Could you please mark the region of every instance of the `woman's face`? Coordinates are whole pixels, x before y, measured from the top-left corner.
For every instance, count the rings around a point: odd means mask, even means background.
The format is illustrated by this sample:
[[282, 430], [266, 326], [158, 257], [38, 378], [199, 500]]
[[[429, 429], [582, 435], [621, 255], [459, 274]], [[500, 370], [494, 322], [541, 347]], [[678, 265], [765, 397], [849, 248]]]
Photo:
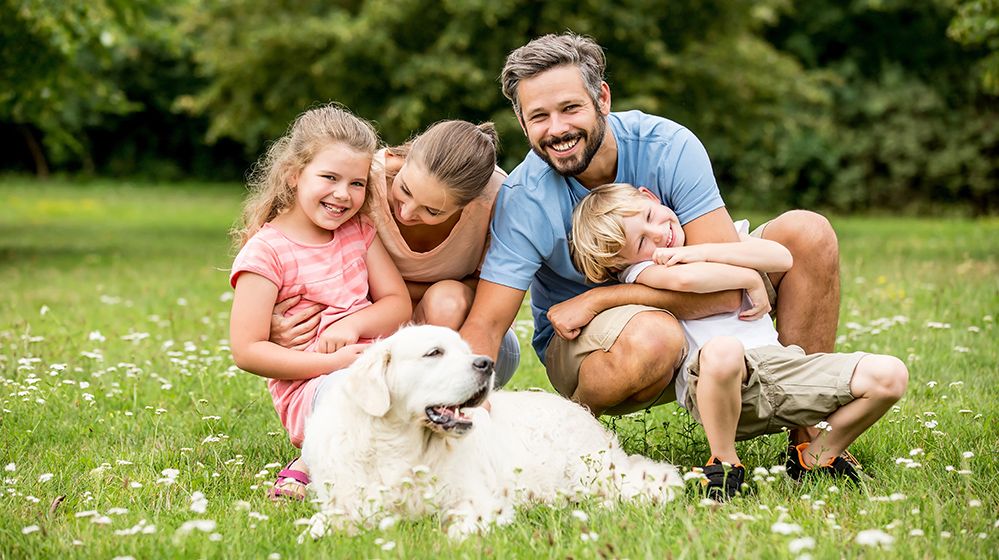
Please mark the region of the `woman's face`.
[[389, 192], [389, 203], [395, 219], [404, 226], [411, 226], [420, 224], [435, 225], [444, 222], [460, 210], [444, 184], [431, 175], [419, 164], [406, 162], [395, 176]]

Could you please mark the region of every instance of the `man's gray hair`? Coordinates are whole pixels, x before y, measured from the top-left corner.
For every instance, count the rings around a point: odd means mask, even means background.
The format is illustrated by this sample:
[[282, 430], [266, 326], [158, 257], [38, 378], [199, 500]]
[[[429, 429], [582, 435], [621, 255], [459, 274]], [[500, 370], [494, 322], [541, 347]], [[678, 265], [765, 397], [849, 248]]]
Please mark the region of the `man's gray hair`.
[[502, 93], [510, 100], [517, 115], [522, 117], [517, 91], [520, 82], [546, 71], [560, 66], [571, 65], [579, 69], [585, 86], [596, 108], [604, 75], [606, 62], [603, 50], [593, 39], [568, 32], [559, 35], [549, 34], [537, 38], [510, 53], [507, 58], [501, 74]]

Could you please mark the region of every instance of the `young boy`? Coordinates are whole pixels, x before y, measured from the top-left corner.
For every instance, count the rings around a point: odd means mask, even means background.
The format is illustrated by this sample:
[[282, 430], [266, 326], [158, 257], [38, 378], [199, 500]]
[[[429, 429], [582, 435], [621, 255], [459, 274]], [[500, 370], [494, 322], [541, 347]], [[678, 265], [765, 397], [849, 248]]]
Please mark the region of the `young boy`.
[[[840, 455], [850, 443], [885, 414], [904, 393], [909, 375], [904, 364], [895, 357], [862, 353], [805, 354], [798, 346], [782, 347], [768, 313], [770, 306], [760, 273], [787, 271], [792, 265], [790, 252], [779, 243], [750, 237], [740, 230], [741, 242], [684, 246], [685, 235], [675, 213], [650, 191], [625, 184], [608, 184], [593, 189], [572, 211], [572, 261], [590, 282], [599, 283], [614, 278], [626, 283], [638, 282], [655, 288], [702, 293], [736, 289], [746, 290], [741, 311], [681, 322], [687, 338], [688, 355], [675, 375], [677, 400], [704, 427], [712, 455], [704, 468], [709, 496], [721, 501], [738, 493], [746, 474], [733, 442], [794, 427], [828, 423], [813, 441], [796, 446], [787, 461], [787, 473], [797, 481], [807, 472], [819, 472], [859, 479], [856, 469]], [[747, 229], [748, 222], [736, 222], [737, 229]]]

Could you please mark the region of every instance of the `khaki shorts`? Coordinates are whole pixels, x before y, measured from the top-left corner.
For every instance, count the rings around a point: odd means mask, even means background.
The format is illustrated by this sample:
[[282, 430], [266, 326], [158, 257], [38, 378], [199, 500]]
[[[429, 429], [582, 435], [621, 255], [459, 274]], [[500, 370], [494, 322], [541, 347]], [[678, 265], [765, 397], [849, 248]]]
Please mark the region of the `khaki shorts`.
[[[768, 274], [766, 273], [760, 272], [768, 297], [771, 307], [771, 309], [769, 313], [772, 319], [777, 319], [777, 293]], [[762, 239], [762, 235], [764, 230], [771, 221], [767, 221], [753, 230], [750, 234], [750, 236]]]
[[[850, 390], [850, 382], [857, 364], [867, 353], [819, 353], [806, 355], [800, 347], [765, 346], [746, 350], [745, 357], [748, 377], [742, 388], [742, 406], [736, 438], [742, 440], [801, 426], [813, 426], [827, 418], [832, 412], [855, 399]], [[696, 397], [697, 391], [699, 358], [690, 363], [685, 406], [696, 420], [701, 423]]]
[[[611, 308], [600, 313], [584, 328], [574, 340], [566, 340], [554, 334], [545, 353], [546, 372], [554, 388], [565, 397], [571, 398], [578, 385], [579, 370], [583, 360], [594, 351], [609, 351], [628, 322], [639, 313], [649, 311], [663, 312], [672, 315], [669, 311], [654, 307], [632, 304]], [[607, 414], [620, 415], [644, 409], [675, 400], [675, 372], [673, 379], [663, 391], [652, 401], [638, 405], [630, 403], [622, 407], [612, 407], [603, 412]], [[683, 363], [682, 357], [677, 363]]]

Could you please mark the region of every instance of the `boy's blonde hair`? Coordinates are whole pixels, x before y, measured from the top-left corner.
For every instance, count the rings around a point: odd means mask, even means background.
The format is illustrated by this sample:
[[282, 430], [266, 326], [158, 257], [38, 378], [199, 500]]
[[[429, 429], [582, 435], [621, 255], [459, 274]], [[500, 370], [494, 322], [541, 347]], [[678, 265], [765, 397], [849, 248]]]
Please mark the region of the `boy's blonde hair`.
[[639, 214], [643, 197], [638, 189], [630, 184], [612, 183], [593, 188], [573, 210], [570, 249], [573, 264], [590, 282], [601, 283], [611, 279], [627, 264], [618, 256], [626, 243], [623, 218]]
[[[456, 207], [462, 208], [482, 194], [494, 173], [498, 146], [498, 135], [492, 122], [486, 122], [478, 125], [462, 120], [445, 120], [430, 126], [426, 131], [400, 146], [387, 148], [390, 154], [402, 157], [408, 162], [418, 165], [446, 187], [448, 195], [454, 198]], [[393, 177], [386, 177], [387, 183], [391, 183]]]
[[[292, 179], [302, 171], [320, 151], [333, 144], [342, 144], [358, 152], [373, 156], [378, 146], [378, 135], [371, 123], [354, 115], [340, 104], [330, 103], [306, 111], [297, 117], [283, 136], [270, 145], [265, 153], [251, 168], [247, 182], [250, 193], [244, 203], [240, 221], [230, 233], [238, 250], [265, 224], [292, 207], [295, 202], [295, 188], [291, 186]], [[368, 204], [367, 189], [361, 211], [365, 211]]]

